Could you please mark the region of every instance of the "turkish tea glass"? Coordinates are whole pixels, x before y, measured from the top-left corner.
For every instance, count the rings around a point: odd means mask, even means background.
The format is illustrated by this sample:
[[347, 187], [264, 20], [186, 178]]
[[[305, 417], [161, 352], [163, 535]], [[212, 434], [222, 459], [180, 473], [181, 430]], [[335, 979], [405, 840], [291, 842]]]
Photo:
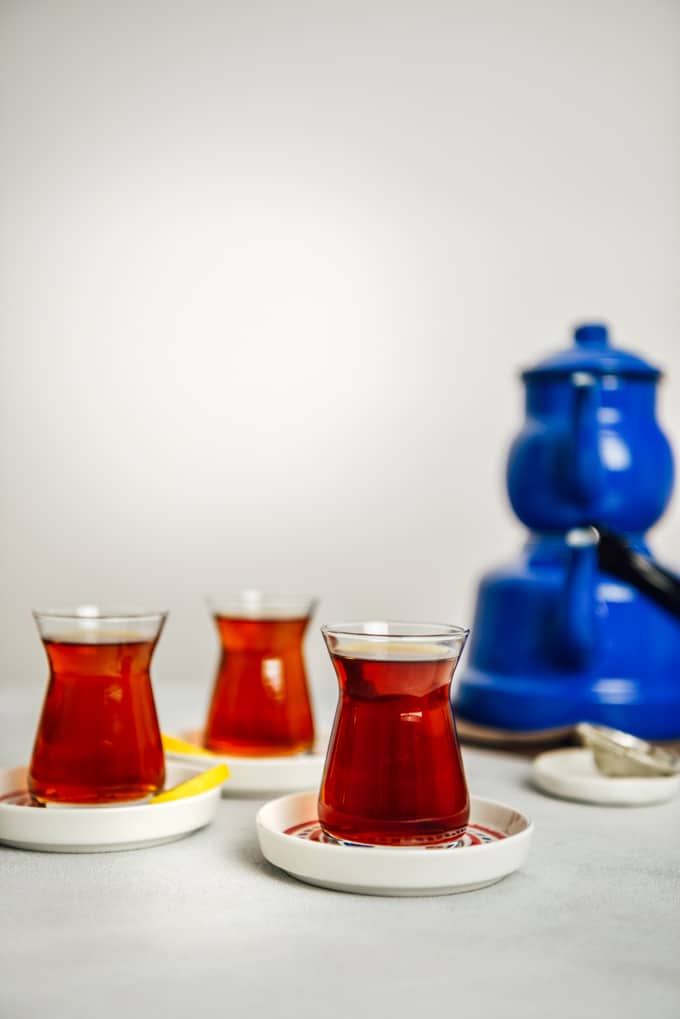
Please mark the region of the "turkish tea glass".
[[48, 684], [34, 745], [28, 780], [30, 794], [40, 802], [94, 805], [140, 800], [158, 792], [164, 784], [164, 757], [150, 677], [150, 661], [167, 615], [163, 612], [122, 612], [86, 606], [77, 609], [33, 612], [49, 663]]
[[327, 834], [341, 841], [400, 846], [424, 845], [458, 837], [469, 820], [469, 797], [450, 699], [451, 680], [470, 631], [461, 627], [435, 624], [380, 622], [341, 623], [321, 628], [339, 682], [340, 694], [318, 801], [319, 822]]
[[209, 750], [236, 756], [270, 756], [289, 755], [309, 751], [314, 744], [314, 725], [303, 655], [303, 639], [316, 604], [315, 599], [304, 597], [273, 597], [257, 591], [245, 591], [236, 597], [211, 603], [221, 645], [221, 654], [204, 734], [204, 744]]

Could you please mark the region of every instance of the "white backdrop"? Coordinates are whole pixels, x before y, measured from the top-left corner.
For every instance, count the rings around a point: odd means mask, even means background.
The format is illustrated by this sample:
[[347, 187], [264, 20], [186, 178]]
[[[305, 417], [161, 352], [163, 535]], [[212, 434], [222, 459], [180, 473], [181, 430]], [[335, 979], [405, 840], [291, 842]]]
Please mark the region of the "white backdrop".
[[[194, 683], [200, 720], [211, 678], [217, 643], [202, 597], [248, 585], [319, 594], [320, 618], [394, 616], [469, 622], [480, 572], [517, 552], [523, 533], [509, 511], [502, 476], [507, 446], [523, 415], [518, 369], [565, 343], [572, 322], [595, 316], [609, 321], [619, 341], [669, 369], [661, 394], [661, 418], [680, 451], [680, 4], [653, 2], [344, 2], [5, 0], [0, 7], [2, 431], [0, 683], [34, 685], [37, 710], [46, 671], [29, 609], [46, 603], [133, 602], [170, 608], [172, 615], [156, 656], [155, 682], [162, 708], [165, 684]], [[317, 704], [323, 717], [335, 701], [334, 683], [315, 627], [308, 644]], [[680, 566], [680, 495], [652, 539], [658, 554]]]

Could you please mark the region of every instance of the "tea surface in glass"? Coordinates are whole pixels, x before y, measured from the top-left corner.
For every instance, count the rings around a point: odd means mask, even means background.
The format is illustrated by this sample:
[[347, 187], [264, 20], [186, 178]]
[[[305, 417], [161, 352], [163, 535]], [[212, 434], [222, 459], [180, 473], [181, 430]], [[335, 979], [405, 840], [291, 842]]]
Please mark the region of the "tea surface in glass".
[[450, 683], [468, 632], [459, 628], [429, 627], [425, 624], [383, 624], [345, 624], [348, 633], [341, 627], [322, 627], [339, 682], [340, 696], [318, 803], [320, 824], [328, 834], [342, 840], [369, 844], [416, 845], [457, 837], [464, 829], [469, 819], [469, 798], [450, 700]]
[[245, 596], [240, 600], [215, 609], [215, 617], [221, 645], [221, 653], [204, 735], [205, 746], [212, 751], [239, 756], [266, 756], [289, 755], [310, 750], [314, 742], [314, 725], [303, 654], [303, 640], [313, 608], [312, 600], [277, 600], [260, 597], [249, 599]]
[[128, 616], [94, 615], [62, 615], [35, 613], [49, 664], [49, 678], [29, 771], [29, 790], [35, 799], [45, 802], [95, 805], [140, 800], [159, 791], [164, 784], [164, 758], [150, 677], [150, 662], [165, 616], [158, 614]]

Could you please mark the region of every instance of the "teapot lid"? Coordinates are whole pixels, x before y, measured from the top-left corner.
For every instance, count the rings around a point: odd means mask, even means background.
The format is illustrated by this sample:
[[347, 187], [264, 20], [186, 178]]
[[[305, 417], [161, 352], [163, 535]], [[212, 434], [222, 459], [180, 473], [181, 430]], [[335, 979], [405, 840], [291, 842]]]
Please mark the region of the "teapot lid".
[[661, 371], [636, 355], [609, 345], [609, 336], [607, 326], [600, 323], [585, 323], [576, 327], [573, 334], [574, 345], [569, 348], [549, 357], [522, 373], [523, 381], [529, 381], [567, 375], [577, 372], [644, 378], [654, 380], [659, 378]]

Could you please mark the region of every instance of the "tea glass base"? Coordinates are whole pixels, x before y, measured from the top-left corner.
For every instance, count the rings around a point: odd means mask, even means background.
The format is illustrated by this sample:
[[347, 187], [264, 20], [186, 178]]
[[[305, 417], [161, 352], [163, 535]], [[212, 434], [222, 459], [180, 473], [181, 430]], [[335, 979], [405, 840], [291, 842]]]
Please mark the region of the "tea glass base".
[[314, 740], [305, 740], [291, 745], [266, 743], [237, 742], [212, 738], [204, 738], [203, 747], [213, 753], [233, 757], [255, 758], [276, 757], [291, 757], [311, 753], [314, 748]]
[[163, 788], [163, 783], [141, 789], [137, 788], [127, 794], [123, 791], [85, 791], [79, 794], [73, 792], [58, 796], [49, 789], [36, 790], [29, 779], [29, 794], [35, 805], [52, 808], [70, 808], [93, 809], [120, 806], [134, 806], [147, 802]]
[[374, 846], [397, 848], [420, 848], [454, 842], [466, 833], [466, 825], [423, 834], [357, 831], [340, 833], [332, 830], [321, 824], [321, 829], [327, 841], [339, 845], [348, 845], [369, 847]]

